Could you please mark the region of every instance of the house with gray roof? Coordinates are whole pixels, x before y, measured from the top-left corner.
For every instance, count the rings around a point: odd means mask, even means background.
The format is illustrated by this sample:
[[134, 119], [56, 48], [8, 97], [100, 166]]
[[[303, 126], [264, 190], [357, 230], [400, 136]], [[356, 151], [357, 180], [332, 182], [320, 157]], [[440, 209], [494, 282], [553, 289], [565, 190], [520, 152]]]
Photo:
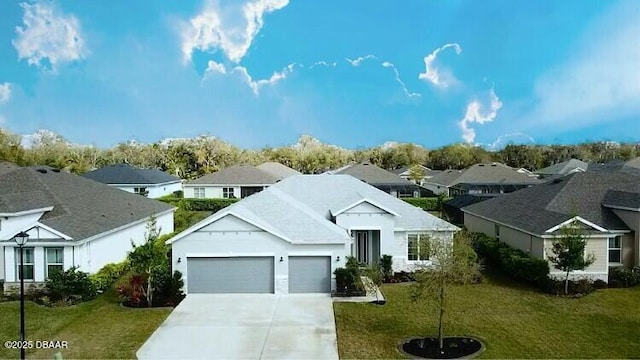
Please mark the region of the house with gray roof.
[[278, 162], [266, 162], [256, 166], [256, 168], [266, 172], [279, 179], [283, 179], [290, 176], [296, 175], [300, 175], [301, 173], [289, 167]]
[[0, 271], [0, 279], [4, 279], [5, 289], [13, 287], [18, 283], [19, 252], [13, 237], [20, 232], [25, 232], [30, 236], [24, 250], [24, 279], [29, 284], [42, 284], [52, 271], [64, 270], [77, 265], [82, 271], [92, 273], [98, 271], [104, 264], [122, 261], [131, 249], [131, 242], [138, 244], [145, 242], [148, 221], [154, 217], [161, 234], [173, 233], [173, 215], [175, 208], [161, 202], [117, 189], [81, 176], [71, 174], [49, 167], [24, 167], [0, 176]]
[[214, 173], [208, 174], [184, 184], [184, 196], [188, 198], [244, 198], [261, 191], [281, 180], [283, 178], [272, 173], [251, 165], [242, 164], [224, 168]]
[[546, 178], [562, 176], [577, 172], [583, 172], [587, 171], [589, 164], [586, 162], [576, 159], [569, 159], [569, 160], [552, 165], [535, 171], [534, 173], [538, 175], [541, 178]]
[[[414, 165], [402, 167], [398, 169], [392, 170], [393, 173], [405, 179], [413, 182], [418, 185], [422, 185], [426, 180], [431, 178], [435, 175], [441, 172], [440, 170], [433, 170], [425, 166], [418, 164]], [[419, 179], [411, 178], [417, 175], [421, 175]], [[413, 174], [414, 169], [416, 169], [417, 173]]]
[[430, 265], [430, 260], [420, 248], [428, 245], [429, 241], [452, 241], [453, 235], [459, 228], [366, 183], [349, 175], [320, 174], [290, 176], [260, 192], [228, 206], [169, 240], [172, 250], [172, 266], [183, 273], [188, 293], [327, 293], [336, 288], [334, 270], [345, 265], [347, 256], [354, 256], [361, 264], [374, 264], [385, 254], [392, 255], [394, 271], [411, 270], [417, 266]]
[[125, 191], [142, 195], [152, 198], [158, 198], [164, 196], [169, 195], [182, 190], [182, 180], [178, 177], [166, 173], [158, 169], [147, 169], [135, 167], [128, 164], [113, 164], [83, 174], [83, 176], [89, 179], [100, 182]]
[[[566, 226], [580, 226], [588, 238], [586, 252], [594, 255], [596, 260], [587, 270], [572, 274], [578, 277], [583, 276], [606, 281], [611, 267], [640, 265], [640, 183], [638, 176], [619, 172], [595, 172], [587, 171], [570, 174], [536, 186], [480, 202], [463, 208], [464, 216], [464, 225], [471, 231], [484, 233], [539, 258], [547, 259], [554, 238], [561, 235], [562, 228]], [[557, 270], [552, 269], [552, 274], [559, 275]]]
[[509, 193], [524, 188], [530, 187], [541, 183], [542, 181], [501, 163], [494, 162], [477, 164], [462, 170], [445, 170], [424, 181], [423, 186], [436, 194], [442, 194], [446, 196], [452, 197], [465, 194], [498, 194]]
[[337, 174], [350, 175], [385, 192], [395, 197], [429, 197], [434, 196], [433, 192], [402, 177], [368, 162], [363, 162], [356, 164], [351, 164], [335, 170], [331, 170], [326, 173], [331, 174]]

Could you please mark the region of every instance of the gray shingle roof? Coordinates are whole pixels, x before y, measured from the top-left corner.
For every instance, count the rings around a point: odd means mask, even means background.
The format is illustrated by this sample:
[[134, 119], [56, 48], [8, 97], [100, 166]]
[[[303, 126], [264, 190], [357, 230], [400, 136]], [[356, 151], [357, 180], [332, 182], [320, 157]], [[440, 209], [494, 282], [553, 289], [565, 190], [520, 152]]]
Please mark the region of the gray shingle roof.
[[612, 207], [618, 207], [632, 209], [640, 209], [640, 193], [629, 192], [627, 191], [609, 190], [605, 195], [602, 202], [603, 206]]
[[537, 174], [544, 175], [565, 175], [577, 170], [578, 169], [582, 169], [582, 171], [587, 171], [589, 164], [583, 161], [576, 159], [571, 159], [566, 161], [555, 164], [545, 168], [540, 169], [534, 172]]
[[547, 230], [567, 220], [576, 215], [609, 230], [628, 230], [628, 226], [609, 209], [602, 205], [606, 198], [612, 196], [610, 191], [622, 191], [640, 194], [640, 182], [636, 176], [619, 172], [586, 172], [571, 174], [543, 184], [528, 188], [465, 207], [463, 211], [482, 216], [500, 222], [537, 234], [542, 234]]
[[83, 176], [92, 180], [107, 184], [125, 184], [148, 185], [160, 184], [180, 181], [180, 178], [168, 174], [157, 169], [145, 169], [139, 168], [126, 164], [116, 164], [114, 165], [109, 165], [99, 169], [85, 173]]
[[197, 179], [191, 181], [186, 184], [218, 185], [268, 185], [276, 183], [279, 179], [268, 173], [251, 165], [234, 165], [213, 173], [205, 175]]
[[0, 161], [0, 175], [2, 175], [15, 170], [19, 169], [20, 167], [12, 163], [4, 161]]
[[[422, 169], [425, 175], [425, 177], [430, 177], [442, 172], [441, 170], [434, 170], [429, 168], [422, 165], [419, 165]], [[397, 175], [401, 175], [402, 173], [407, 172], [410, 170], [412, 166], [405, 166], [398, 169], [392, 170], [391, 172]]]
[[266, 172], [274, 177], [279, 179], [283, 179], [289, 176], [300, 175], [301, 173], [289, 167], [277, 162], [267, 162], [260, 164], [255, 167]]
[[61, 232], [78, 241], [147, 218], [152, 215], [167, 211], [173, 207], [159, 201], [123, 191], [83, 177], [63, 172], [56, 171], [48, 167], [27, 167], [0, 176], [0, 212], [13, 212], [53, 206], [53, 210], [42, 215], [40, 222]]
[[415, 184], [389, 171], [383, 169], [373, 164], [365, 162], [365, 163], [349, 165], [331, 172], [331, 173], [336, 174], [350, 175], [371, 185], [392, 185], [415, 186]]
[[505, 185], [510, 184], [525, 184], [534, 185], [542, 182], [524, 173], [520, 173], [516, 170], [501, 163], [486, 163], [484, 164], [477, 164], [462, 170], [446, 170], [426, 180], [426, 183], [431, 183], [451, 187], [458, 184], [501, 184]]

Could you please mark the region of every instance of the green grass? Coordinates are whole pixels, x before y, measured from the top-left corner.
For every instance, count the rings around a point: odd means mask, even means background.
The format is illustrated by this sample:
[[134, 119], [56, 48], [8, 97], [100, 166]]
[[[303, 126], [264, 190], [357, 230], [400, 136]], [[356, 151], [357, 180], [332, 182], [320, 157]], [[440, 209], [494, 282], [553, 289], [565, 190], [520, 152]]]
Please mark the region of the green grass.
[[[167, 309], [129, 309], [120, 307], [112, 294], [105, 294], [92, 301], [73, 306], [48, 308], [31, 302], [25, 302], [26, 330], [27, 340], [68, 341], [68, 348], [59, 350], [28, 350], [27, 358], [45, 358], [52, 359], [55, 353], [60, 351], [64, 359], [81, 358], [85, 359], [92, 358], [135, 358], [135, 353], [151, 334], [164, 320], [171, 311]], [[4, 340], [19, 340], [19, 302], [5, 302], [0, 304], [0, 338]], [[3, 346], [0, 350], [0, 359], [11, 358], [19, 358], [19, 350], [7, 349]]]
[[[583, 298], [563, 298], [544, 295], [494, 277], [479, 285], [457, 286], [450, 290], [448, 311], [445, 315], [444, 335], [470, 335], [481, 339], [487, 346], [481, 358], [640, 358], [640, 288], [599, 290]], [[408, 284], [389, 284], [381, 287], [388, 303], [382, 306], [363, 303], [334, 303], [340, 357], [345, 359], [364, 358], [402, 358], [395, 348], [403, 339], [412, 336], [433, 336], [437, 334], [437, 309], [434, 301], [426, 300], [415, 303], [411, 302]]]

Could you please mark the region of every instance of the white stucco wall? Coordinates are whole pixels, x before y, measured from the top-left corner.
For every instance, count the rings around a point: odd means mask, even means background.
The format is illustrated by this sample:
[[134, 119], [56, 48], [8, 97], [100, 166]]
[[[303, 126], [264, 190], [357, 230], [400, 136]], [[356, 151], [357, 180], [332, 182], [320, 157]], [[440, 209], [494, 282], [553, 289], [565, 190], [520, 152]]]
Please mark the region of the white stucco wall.
[[[246, 256], [273, 256], [275, 267], [275, 292], [280, 294], [288, 293], [288, 256], [306, 255], [331, 256], [332, 289], [335, 289], [335, 281], [333, 271], [338, 267], [344, 266], [346, 257], [349, 253], [345, 244], [292, 244], [241, 220], [230, 214], [212, 224], [172, 243], [172, 263], [173, 269], [182, 272], [185, 284], [188, 284], [187, 258], [192, 257], [223, 257]], [[339, 255], [341, 261], [336, 261]], [[279, 261], [282, 256], [283, 262]]]
[[425, 182], [421, 186], [425, 188], [432, 191], [435, 195], [442, 194], [446, 195], [444, 196], [449, 196], [449, 190], [446, 186]]
[[441, 241], [451, 242], [453, 239], [454, 232], [448, 231], [437, 232], [431, 231], [398, 231], [394, 233], [394, 241], [392, 245], [391, 252], [387, 253], [393, 256], [393, 272], [405, 271], [410, 272], [416, 270], [421, 267], [431, 265], [431, 261], [412, 261], [408, 260], [408, 234], [428, 234], [433, 239], [437, 239]]
[[144, 187], [149, 192], [147, 197], [152, 198], [157, 198], [168, 195], [171, 195], [173, 192], [183, 190], [181, 181], [176, 183], [164, 184], [150, 186], [152, 185], [136, 185], [128, 186], [118, 185], [113, 187], [132, 193], [134, 193], [134, 189], [137, 188]]
[[[195, 198], [194, 188], [205, 188], [205, 198], [223, 198], [223, 187], [221, 186], [215, 186], [195, 185], [184, 186], [184, 198]], [[225, 187], [234, 187], [234, 194], [236, 198], [240, 198], [240, 186], [224, 186]]]

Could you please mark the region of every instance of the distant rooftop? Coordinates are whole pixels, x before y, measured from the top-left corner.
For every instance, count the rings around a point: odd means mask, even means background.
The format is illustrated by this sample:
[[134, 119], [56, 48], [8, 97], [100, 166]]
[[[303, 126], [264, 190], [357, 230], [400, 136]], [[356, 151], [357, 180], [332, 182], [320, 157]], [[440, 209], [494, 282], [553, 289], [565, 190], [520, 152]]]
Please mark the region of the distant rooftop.
[[181, 181], [180, 178], [170, 175], [157, 169], [145, 169], [139, 168], [126, 164], [114, 164], [83, 174], [84, 177], [106, 184], [117, 184], [148, 185], [161, 184]]

